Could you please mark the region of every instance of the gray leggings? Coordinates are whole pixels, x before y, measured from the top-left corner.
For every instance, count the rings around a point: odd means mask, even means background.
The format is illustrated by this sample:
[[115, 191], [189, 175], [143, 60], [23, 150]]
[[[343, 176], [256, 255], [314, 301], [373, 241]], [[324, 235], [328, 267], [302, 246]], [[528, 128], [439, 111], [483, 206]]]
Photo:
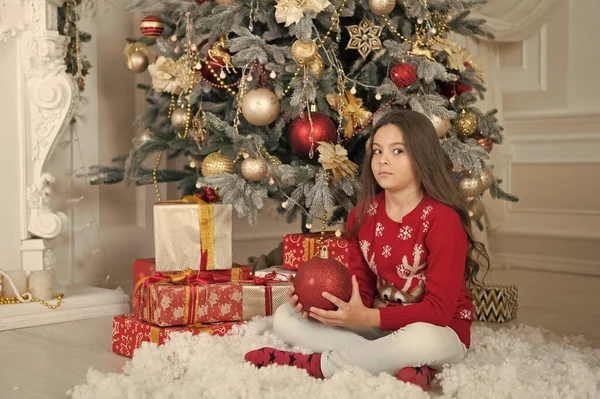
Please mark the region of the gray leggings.
[[326, 379], [347, 366], [357, 366], [375, 375], [383, 372], [395, 374], [403, 367], [417, 367], [426, 365], [440, 371], [444, 365], [457, 363], [463, 360], [467, 353], [467, 349], [452, 329], [421, 322], [411, 324], [395, 332], [382, 331], [376, 328], [347, 328], [327, 326], [313, 319], [305, 320], [287, 303], [278, 308], [274, 316], [273, 324], [275, 335], [289, 345], [301, 347], [314, 352], [322, 352], [321, 369]]

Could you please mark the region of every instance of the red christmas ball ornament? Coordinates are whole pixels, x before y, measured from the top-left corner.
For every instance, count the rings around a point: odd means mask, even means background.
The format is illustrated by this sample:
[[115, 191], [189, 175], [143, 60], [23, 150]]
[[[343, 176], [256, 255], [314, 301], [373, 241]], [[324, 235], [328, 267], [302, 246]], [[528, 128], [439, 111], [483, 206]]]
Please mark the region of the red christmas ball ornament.
[[322, 292], [327, 292], [348, 303], [352, 293], [352, 279], [349, 271], [343, 264], [336, 260], [329, 258], [327, 247], [323, 247], [319, 256], [315, 256], [299, 267], [294, 280], [295, 295], [298, 295], [298, 300], [302, 305], [304, 310], [308, 311], [312, 307], [328, 310], [334, 310], [338, 307], [322, 296]]
[[440, 89], [442, 95], [449, 99], [455, 96], [456, 94], [456, 86], [454, 83], [450, 82], [439, 82], [438, 85]]
[[456, 85], [456, 92], [457, 94], [461, 94], [469, 92], [473, 90], [474, 89], [470, 86], [466, 84], [460, 84]]
[[[206, 62], [202, 61], [202, 66], [200, 72], [204, 78], [210, 81], [216, 81], [213, 72], [217, 75], [220, 75], [221, 69], [225, 66], [222, 58], [216, 56], [212, 58], [207, 56]], [[206, 64], [210, 64], [210, 67]]]
[[479, 146], [480, 146], [486, 150], [486, 152], [490, 153], [492, 151], [493, 147], [493, 142], [491, 138], [479, 134], [474, 137], [477, 141]]
[[398, 88], [406, 88], [411, 86], [415, 82], [417, 77], [416, 72], [413, 66], [409, 63], [404, 62], [394, 66], [390, 72], [390, 78]]
[[[297, 154], [307, 158], [311, 148], [311, 123], [306, 113], [303, 117], [297, 118], [290, 124], [288, 138], [293, 151]], [[316, 112], [310, 112], [312, 122], [313, 132], [313, 152], [318, 146], [320, 141], [327, 142], [335, 142], [337, 139], [337, 132], [335, 124], [327, 115]]]
[[472, 87], [466, 84], [457, 84], [453, 82], [439, 82], [438, 85], [442, 94], [447, 98], [451, 98], [458, 94], [461, 94], [472, 91], [474, 89]]
[[140, 24], [140, 29], [143, 35], [148, 38], [156, 38], [160, 36], [164, 30], [165, 25], [160, 17], [150, 15], [143, 18]]

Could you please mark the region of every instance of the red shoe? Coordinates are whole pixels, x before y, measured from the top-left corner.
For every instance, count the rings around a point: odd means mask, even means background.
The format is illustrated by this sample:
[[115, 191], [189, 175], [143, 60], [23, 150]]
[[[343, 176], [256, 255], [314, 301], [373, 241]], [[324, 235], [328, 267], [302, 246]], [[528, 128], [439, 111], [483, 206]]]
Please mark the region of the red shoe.
[[407, 367], [403, 368], [398, 372], [397, 377], [399, 380], [416, 385], [420, 387], [425, 391], [428, 391], [431, 387], [431, 382], [435, 379], [436, 371], [426, 365], [421, 367]]

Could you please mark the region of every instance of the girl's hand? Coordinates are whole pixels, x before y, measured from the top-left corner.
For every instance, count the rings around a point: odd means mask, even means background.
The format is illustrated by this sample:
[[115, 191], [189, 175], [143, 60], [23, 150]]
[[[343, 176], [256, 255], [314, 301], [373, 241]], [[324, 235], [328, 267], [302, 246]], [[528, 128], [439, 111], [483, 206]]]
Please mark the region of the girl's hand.
[[[308, 318], [308, 312], [302, 310], [302, 304], [298, 303], [298, 297], [299, 296], [295, 295], [295, 290], [294, 286], [291, 286], [288, 291], [288, 302], [292, 307], [296, 313], [302, 313], [301, 316], [304, 320]], [[293, 284], [294, 279], [294, 275], [288, 275], [287, 280]]]
[[360, 296], [358, 283], [355, 276], [352, 276], [352, 294], [350, 299], [347, 303], [325, 291], [322, 295], [338, 307], [337, 311], [331, 311], [310, 307], [310, 316], [326, 325], [349, 327], [380, 327], [379, 310], [365, 307]]

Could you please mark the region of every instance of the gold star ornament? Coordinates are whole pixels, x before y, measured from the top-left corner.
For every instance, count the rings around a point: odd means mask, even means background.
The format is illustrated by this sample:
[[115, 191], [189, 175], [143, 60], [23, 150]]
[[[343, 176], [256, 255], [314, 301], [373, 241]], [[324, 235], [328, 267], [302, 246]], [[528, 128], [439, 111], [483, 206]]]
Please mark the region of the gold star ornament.
[[371, 51], [382, 49], [382, 44], [379, 37], [382, 32], [383, 27], [374, 24], [374, 22], [366, 18], [363, 18], [359, 25], [354, 25], [346, 27], [351, 37], [346, 49], [356, 49], [365, 60]]

